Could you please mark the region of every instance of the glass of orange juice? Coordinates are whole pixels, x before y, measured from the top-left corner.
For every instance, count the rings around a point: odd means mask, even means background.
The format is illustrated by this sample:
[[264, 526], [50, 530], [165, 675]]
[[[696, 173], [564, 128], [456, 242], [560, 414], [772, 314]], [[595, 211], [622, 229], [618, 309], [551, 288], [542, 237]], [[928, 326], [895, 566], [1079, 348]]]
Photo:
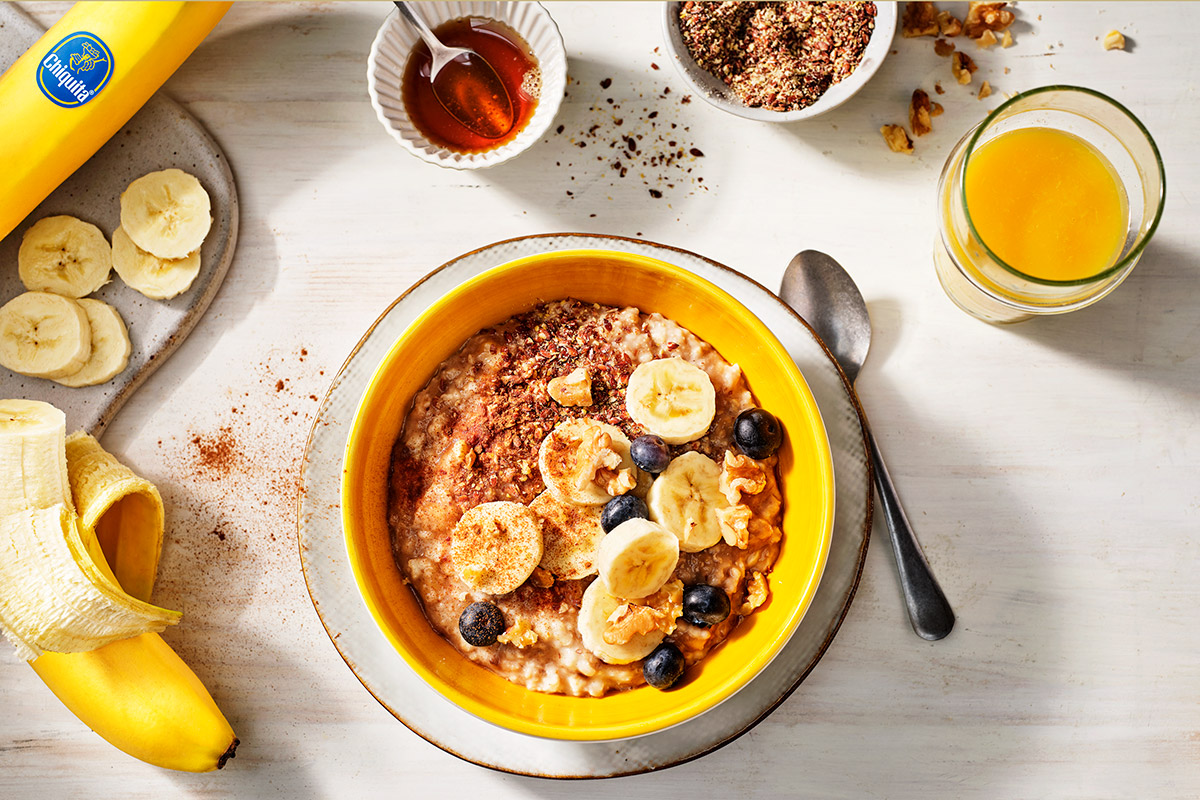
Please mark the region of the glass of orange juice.
[[1166, 181], [1157, 145], [1141, 122], [1119, 103], [1098, 92], [1073, 86], [1048, 86], [1020, 93], [1000, 106], [956, 145], [941, 174], [938, 191], [938, 237], [933, 252], [938, 277], [949, 298], [974, 317], [993, 323], [1012, 323], [1040, 315], [1064, 313], [1092, 304], [1116, 288], [1132, 270], [1161, 218]]

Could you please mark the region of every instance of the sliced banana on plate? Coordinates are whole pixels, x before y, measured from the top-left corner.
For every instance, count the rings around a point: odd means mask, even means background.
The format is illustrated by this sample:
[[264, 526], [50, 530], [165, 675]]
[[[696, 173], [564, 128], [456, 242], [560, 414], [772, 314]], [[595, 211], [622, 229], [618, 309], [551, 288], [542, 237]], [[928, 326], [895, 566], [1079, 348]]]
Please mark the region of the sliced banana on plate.
[[647, 656], [666, 637], [662, 630], [653, 630], [647, 633], [633, 635], [628, 642], [620, 643], [608, 643], [603, 636], [610, 616], [626, 602], [609, 592], [603, 580], [597, 579], [592, 582], [583, 595], [577, 621], [578, 630], [584, 647], [606, 663], [619, 665], [631, 663]]
[[671, 533], [655, 522], [643, 519], [631, 519], [615, 527], [601, 542], [598, 551], [598, 572], [610, 594], [625, 600], [635, 600], [646, 597], [658, 591], [667, 581], [675, 570], [679, 555], [679, 540]]
[[581, 505], [599, 505], [636, 487], [640, 471], [634, 465], [630, 455], [630, 441], [617, 427], [592, 419], [582, 418], [563, 421], [544, 439], [539, 449], [539, 469], [546, 488], [564, 501]]
[[138, 247], [162, 259], [181, 259], [199, 249], [212, 224], [210, 199], [199, 180], [182, 170], [172, 168], [147, 174], [132, 182], [120, 196], [121, 226]]
[[530, 576], [541, 561], [543, 554], [543, 538], [541, 524], [535, 513], [521, 503], [498, 501], [481, 504], [467, 511], [453, 529], [451, 536], [451, 559], [460, 577], [472, 590], [493, 595], [502, 595], [514, 591]]
[[602, 506], [596, 505], [578, 505], [561, 500], [549, 490], [540, 494], [528, 506], [542, 521], [544, 548], [540, 566], [562, 580], [573, 580], [583, 578], [597, 573], [597, 549], [605, 534], [600, 522]]
[[642, 363], [631, 374], [626, 390], [626, 409], [633, 420], [648, 431], [660, 437], [669, 444], [682, 444], [699, 438], [707, 432], [715, 415], [715, 389], [707, 372], [680, 358], [663, 358]]
[[89, 321], [91, 341], [91, 352], [88, 360], [80, 370], [69, 375], [54, 379], [63, 386], [74, 387], [90, 386], [106, 382], [125, 369], [132, 349], [126, 326], [118, 311], [112, 306], [102, 301], [84, 298], [77, 301], [84, 309]]
[[19, 295], [0, 308], [0, 364], [15, 372], [33, 377], [57, 379], [78, 372], [87, 362], [91, 353], [91, 337], [90, 324], [84, 307], [76, 300], [47, 292], [33, 291]]
[[144, 250], [136, 245], [122, 227], [113, 232], [112, 253], [112, 265], [122, 280], [131, 288], [152, 299], [169, 299], [180, 294], [189, 288], [199, 274], [201, 266], [201, 258], [199, 249], [180, 259], [163, 259]]
[[97, 290], [107, 282], [112, 265], [112, 251], [103, 233], [96, 226], [71, 216], [61, 215], [40, 219], [25, 232], [18, 253], [18, 274], [24, 286], [30, 291], [45, 291], [73, 298], [83, 297]]
[[730, 505], [719, 485], [721, 469], [713, 460], [698, 452], [690, 451], [674, 458], [666, 470], [659, 475], [652, 485], [646, 499], [650, 518], [678, 537], [680, 550], [684, 552], [698, 552], [712, 546], [722, 539], [722, 529], [716, 512]]

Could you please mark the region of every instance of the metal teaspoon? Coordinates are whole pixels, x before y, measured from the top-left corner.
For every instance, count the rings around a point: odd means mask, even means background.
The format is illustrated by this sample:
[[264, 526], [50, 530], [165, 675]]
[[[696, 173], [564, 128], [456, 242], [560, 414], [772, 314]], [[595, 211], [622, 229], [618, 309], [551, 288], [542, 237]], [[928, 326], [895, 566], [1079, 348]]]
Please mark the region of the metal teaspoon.
[[[866, 305], [855, 283], [836, 260], [822, 252], [807, 249], [794, 257], [785, 270], [780, 291], [781, 298], [810, 324], [829, 348], [853, 385], [866, 358], [871, 338], [871, 327]], [[873, 462], [876, 487], [889, 532], [910, 621], [915, 632], [925, 640], [938, 640], [950, 633], [956, 619], [947, 599], [932, 573], [903, 509], [874, 437], [868, 424], [866, 432]]]

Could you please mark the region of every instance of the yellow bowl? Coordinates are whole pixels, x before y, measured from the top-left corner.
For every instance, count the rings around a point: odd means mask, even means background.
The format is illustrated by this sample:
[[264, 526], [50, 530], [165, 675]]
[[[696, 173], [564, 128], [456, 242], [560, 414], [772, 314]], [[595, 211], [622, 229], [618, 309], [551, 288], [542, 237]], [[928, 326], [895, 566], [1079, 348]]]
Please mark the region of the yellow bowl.
[[[491, 269], [454, 289], [412, 323], [380, 364], [363, 397], [348, 437], [342, 480], [343, 523], [349, 559], [360, 591], [378, 626], [407, 663], [438, 692], [463, 709], [487, 721], [521, 733], [560, 740], [601, 741], [645, 735], [684, 721], [717, 705], [751, 680], [779, 651], [799, 624], [815, 593], [828, 555], [833, 521], [834, 493], [831, 454], [819, 411], [805, 381], [785, 349], [757, 317], [718, 287], [683, 269], [644, 256], [603, 250], [574, 250], [534, 255]], [[779, 460], [784, 500], [783, 547], [770, 579], [771, 600], [738, 625], [729, 638], [686, 674], [682, 684], [667, 692], [645, 687], [593, 699], [546, 694], [525, 689], [466, 659], [432, 629], [393, 561], [386, 512], [390, 455], [414, 396], [427, 383], [439, 365], [475, 333], [546, 301], [568, 298], [614, 306], [633, 306], [671, 318], [714, 346], [728, 362], [739, 363], [759, 403], [779, 417], [786, 433]]]

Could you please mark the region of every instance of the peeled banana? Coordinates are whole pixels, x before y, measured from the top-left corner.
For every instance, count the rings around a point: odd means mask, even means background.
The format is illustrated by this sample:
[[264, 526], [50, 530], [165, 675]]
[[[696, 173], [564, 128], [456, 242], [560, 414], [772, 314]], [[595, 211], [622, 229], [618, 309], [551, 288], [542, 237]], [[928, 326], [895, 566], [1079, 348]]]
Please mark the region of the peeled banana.
[[123, 126], [191, 53], [228, 10], [230, 2], [83, 2], [75, 5], [0, 77], [0, 202], [0, 239], [13, 230], [33, 209]]

